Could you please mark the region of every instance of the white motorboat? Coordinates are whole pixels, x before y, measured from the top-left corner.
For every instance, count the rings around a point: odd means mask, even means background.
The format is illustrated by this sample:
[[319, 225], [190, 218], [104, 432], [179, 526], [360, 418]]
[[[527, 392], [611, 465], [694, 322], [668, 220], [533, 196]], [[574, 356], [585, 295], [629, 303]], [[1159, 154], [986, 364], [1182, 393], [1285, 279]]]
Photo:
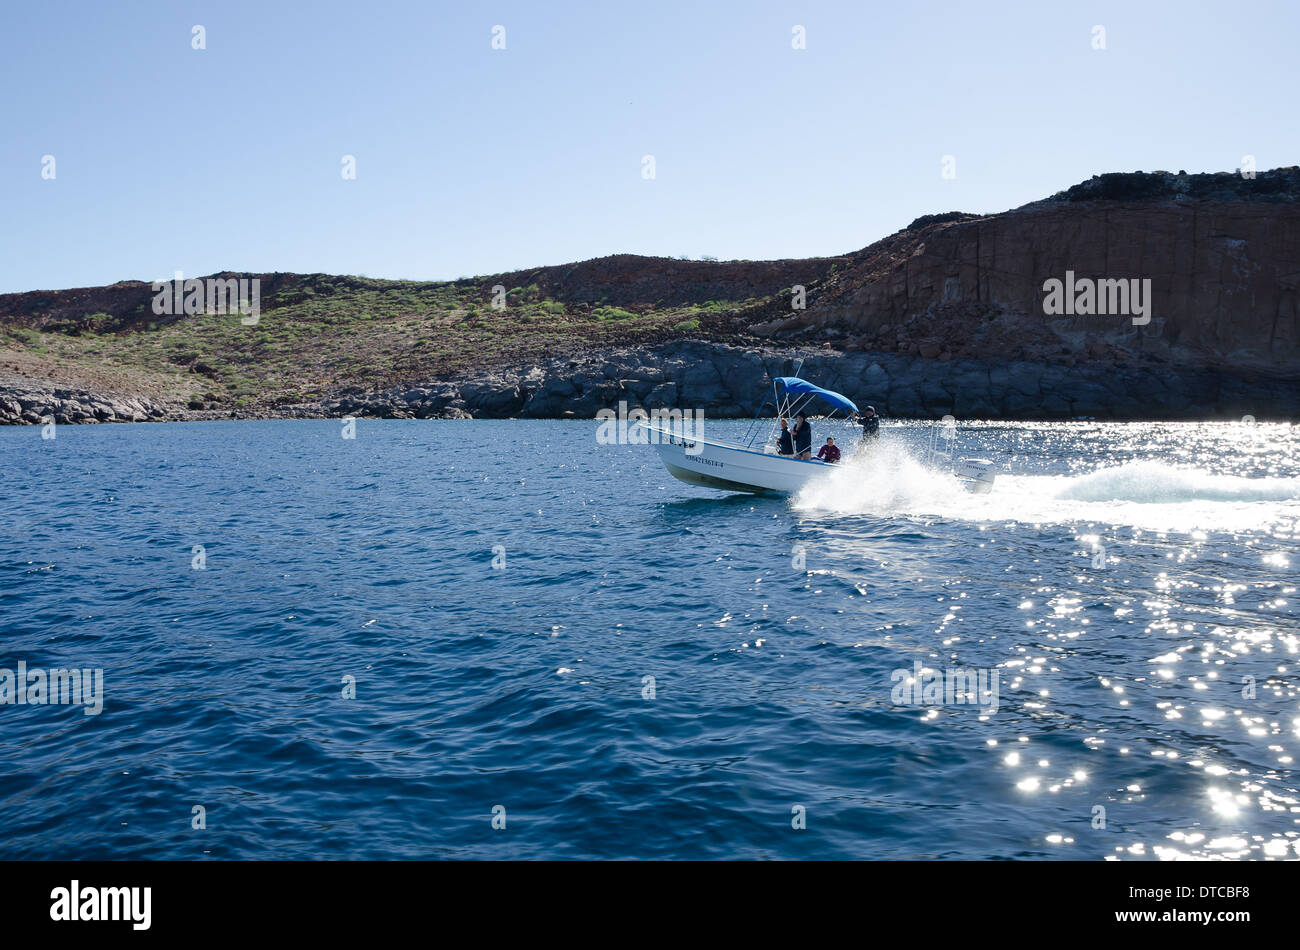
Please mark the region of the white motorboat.
[[[814, 480], [827, 477], [842, 465], [778, 454], [774, 442], [757, 429], [757, 418], [745, 443], [735, 443], [705, 438], [686, 429], [676, 430], [651, 422], [638, 422], [647, 432], [647, 441], [654, 445], [670, 474], [682, 481], [725, 491], [792, 494]], [[777, 411], [773, 428], [781, 418], [790, 419], [816, 399], [831, 405], [831, 417], [837, 411], [857, 413], [857, 405], [841, 394], [821, 388], [797, 377], [777, 377], [773, 384]], [[983, 460], [961, 459], [959, 464], [949, 448], [946, 454], [940, 449], [939, 456], [949, 462], [951, 472], [972, 490], [982, 492], [991, 489], [995, 475], [994, 464]], [[853, 450], [847, 443], [842, 450], [847, 461]], [[936, 455], [932, 439], [931, 455]]]
[[670, 474], [685, 482], [728, 491], [760, 493], [794, 493], [814, 478], [827, 474], [837, 466], [817, 460], [805, 460], [759, 451], [737, 444], [684, 436], [648, 423], [640, 423], [656, 435], [651, 438]]
[[[816, 459], [803, 459], [777, 454], [776, 446], [767, 438], [760, 442], [753, 438], [742, 444], [706, 439], [685, 430], [675, 431], [650, 422], [641, 422], [671, 475], [685, 482], [728, 491], [759, 493], [794, 493], [813, 479], [826, 476], [839, 466]], [[857, 413], [857, 406], [845, 396], [813, 385], [797, 377], [780, 377], [773, 380], [778, 418], [792, 419], [814, 399], [821, 399], [835, 410]], [[757, 427], [751, 424], [750, 432], [754, 433]]]

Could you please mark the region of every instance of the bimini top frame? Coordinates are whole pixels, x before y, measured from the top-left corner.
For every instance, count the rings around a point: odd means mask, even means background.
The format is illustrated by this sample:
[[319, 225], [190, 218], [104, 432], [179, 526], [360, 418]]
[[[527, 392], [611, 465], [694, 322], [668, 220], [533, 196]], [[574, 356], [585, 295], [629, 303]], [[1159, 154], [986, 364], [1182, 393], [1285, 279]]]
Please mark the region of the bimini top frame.
[[[793, 420], [800, 411], [806, 411], [814, 400], [820, 400], [832, 407], [826, 418], [834, 418], [837, 411], [844, 411], [846, 420], [858, 411], [856, 404], [842, 394], [816, 386], [796, 376], [773, 378], [773, 401], [777, 410], [772, 425], [773, 432], [778, 426], [781, 419]], [[765, 399], [746, 435], [746, 444], [752, 447], [761, 431], [756, 431], [763, 408], [768, 404]], [[763, 439], [765, 443], [772, 436], [766, 435]]]

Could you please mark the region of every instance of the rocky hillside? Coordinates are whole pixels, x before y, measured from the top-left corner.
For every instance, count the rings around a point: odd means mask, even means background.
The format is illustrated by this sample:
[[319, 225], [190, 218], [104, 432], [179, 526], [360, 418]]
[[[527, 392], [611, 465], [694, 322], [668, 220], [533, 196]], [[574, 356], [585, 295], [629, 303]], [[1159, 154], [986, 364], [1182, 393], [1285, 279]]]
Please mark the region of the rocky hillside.
[[[1142, 174], [1101, 176], [1043, 201], [1007, 213], [982, 217], [956, 215], [928, 223], [922, 221], [856, 255], [853, 265], [822, 286], [817, 305], [802, 313], [780, 314], [754, 331], [776, 338], [828, 337], [846, 340], [848, 346], [934, 358], [1069, 359], [1084, 361], [1150, 358], [1243, 374], [1288, 375], [1300, 361], [1300, 168], [1263, 173], [1252, 181], [1233, 175]], [[1149, 325], [1114, 316], [1047, 317], [1043, 312], [1044, 280], [1065, 277], [1067, 271], [1089, 278], [1150, 278], [1152, 295]]]
[[[715, 415], [750, 413], [766, 373], [797, 355], [809, 357], [806, 374], [899, 416], [1165, 418], [1293, 418], [1300, 403], [1300, 169], [1286, 167], [1245, 179], [1235, 174], [1136, 173], [1099, 176], [1041, 201], [997, 215], [931, 215], [857, 252], [833, 258], [756, 262], [691, 261], [623, 255], [439, 284], [294, 274], [215, 275], [261, 279], [261, 317], [253, 327], [228, 314], [155, 315], [147, 282], [0, 296], [0, 422], [91, 421], [361, 413], [396, 416], [587, 416], [619, 401], [700, 407]], [[1149, 320], [1136, 325], [1130, 314], [1049, 315], [1044, 312], [1045, 280], [1074, 278], [1150, 280]]]

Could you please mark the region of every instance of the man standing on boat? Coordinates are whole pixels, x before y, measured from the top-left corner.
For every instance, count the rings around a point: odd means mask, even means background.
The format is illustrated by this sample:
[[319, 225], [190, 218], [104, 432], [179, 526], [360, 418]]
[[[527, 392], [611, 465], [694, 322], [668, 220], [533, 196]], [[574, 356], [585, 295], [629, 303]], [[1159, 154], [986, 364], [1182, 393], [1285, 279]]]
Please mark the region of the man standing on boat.
[[797, 413], [797, 423], [793, 434], [796, 459], [811, 459], [811, 446], [812, 438], [811, 427], [804, 413]]
[[863, 442], [865, 443], [869, 440], [875, 440], [879, 438], [879, 418], [876, 414], [873, 406], [868, 405], [860, 416], [858, 421], [862, 427], [863, 433]]
[[794, 452], [791, 434], [788, 428], [787, 419], [780, 419], [780, 431], [778, 437], [778, 454], [784, 456], [792, 456]]

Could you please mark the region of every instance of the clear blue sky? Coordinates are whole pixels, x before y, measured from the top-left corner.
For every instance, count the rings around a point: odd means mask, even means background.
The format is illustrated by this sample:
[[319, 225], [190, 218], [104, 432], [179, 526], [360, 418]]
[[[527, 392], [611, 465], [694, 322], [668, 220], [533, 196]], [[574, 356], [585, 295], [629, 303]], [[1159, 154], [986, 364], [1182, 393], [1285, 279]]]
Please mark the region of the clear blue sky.
[[[227, 270], [361, 273], [378, 278], [448, 279], [625, 252], [758, 259], [833, 254], [859, 249], [923, 214], [953, 210], [994, 212], [1032, 201], [1101, 172], [1143, 169], [1232, 170], [1250, 153], [1262, 169], [1300, 162], [1296, 3], [1094, 2], [888, 3], [757, 0], [620, 2], [422, 3], [397, 0], [44, 2], [4, 4], [0, 39], [0, 293]], [[356, 156], [357, 180], [341, 178], [341, 157]], [[206, 50], [190, 48], [195, 23], [206, 27]], [[794, 25], [806, 27], [807, 49], [790, 48]], [[492, 27], [506, 27], [506, 50], [491, 49]], [[1092, 49], [1093, 26], [1105, 26], [1107, 50]], [[956, 156], [956, 179], [940, 176], [944, 155]], [[655, 156], [656, 179], [642, 178], [642, 155]], [[44, 155], [54, 155], [56, 179], [40, 177]]]

